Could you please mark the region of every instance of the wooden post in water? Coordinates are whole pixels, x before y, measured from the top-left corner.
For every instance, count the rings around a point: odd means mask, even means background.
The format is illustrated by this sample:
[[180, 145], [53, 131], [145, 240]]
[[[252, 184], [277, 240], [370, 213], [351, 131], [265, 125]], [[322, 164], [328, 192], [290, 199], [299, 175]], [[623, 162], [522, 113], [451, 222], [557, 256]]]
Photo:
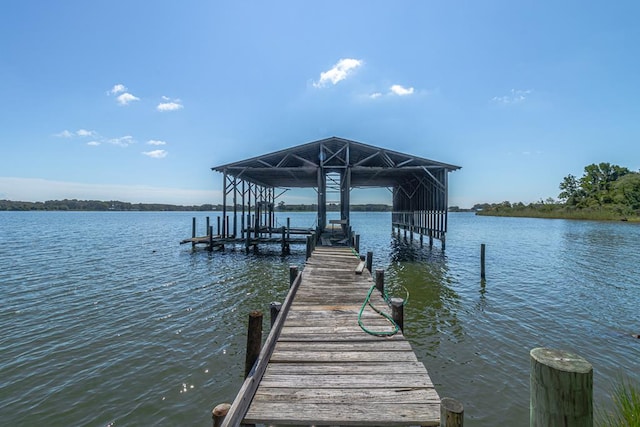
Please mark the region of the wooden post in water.
[[565, 351], [543, 348], [535, 348], [530, 351], [530, 427], [554, 426], [573, 427], [593, 427], [593, 370], [592, 365], [580, 356]]
[[206, 218], [206, 229], [207, 233], [210, 233], [210, 218], [208, 215]]
[[217, 235], [220, 236], [221, 236], [221, 217], [219, 216], [217, 216]]
[[231, 235], [229, 228], [229, 216], [226, 216], [225, 219], [225, 233], [224, 237], [230, 237]]
[[354, 248], [357, 254], [358, 253], [360, 252], [360, 236], [361, 235], [357, 234], [355, 236], [355, 243]]
[[213, 409], [212, 413], [213, 423], [213, 427], [220, 427], [230, 408], [231, 404], [227, 403], [223, 403], [218, 405]]
[[480, 260], [481, 266], [481, 279], [485, 279], [486, 275], [485, 274], [485, 243], [481, 244]]
[[[193, 217], [192, 220], [192, 239], [195, 239], [196, 235], [196, 217]], [[192, 240], [192, 248], [195, 247], [195, 241]]]
[[306, 259], [309, 259], [311, 255], [311, 235], [307, 235], [306, 238]]
[[270, 302], [270, 325], [272, 328], [280, 312], [282, 305], [282, 303], [273, 301], [275, 302]]
[[286, 227], [284, 226], [282, 226], [281, 231], [282, 236], [281, 241], [281, 253], [282, 255], [286, 255]]
[[376, 269], [375, 272], [375, 281], [376, 287], [381, 294], [384, 295], [384, 269]]
[[372, 271], [373, 253], [372, 251], [368, 251], [366, 255], [366, 267], [369, 272], [370, 275]]
[[403, 330], [403, 310], [404, 300], [401, 298], [395, 297], [391, 299], [392, 317], [395, 323], [399, 326], [400, 330]]
[[262, 324], [263, 316], [262, 312], [257, 310], [251, 312], [249, 315], [247, 342], [245, 365], [245, 378], [249, 375], [260, 353], [262, 341]]
[[429, 234], [429, 248], [432, 249], [433, 247], [433, 237], [430, 229]]
[[463, 427], [464, 411], [463, 405], [458, 401], [454, 399], [445, 397], [441, 399], [440, 427]]
[[290, 265], [289, 268], [289, 275], [290, 287], [292, 286], [295, 280], [298, 275], [298, 267], [294, 265]]
[[211, 226], [208, 232], [208, 237], [209, 243], [208, 250], [211, 251], [213, 250], [213, 232], [212, 228], [214, 228]]
[[287, 231], [287, 240], [290, 240], [290, 230], [291, 228], [290, 223], [290, 219], [291, 218], [287, 217], [287, 223], [286, 227]]

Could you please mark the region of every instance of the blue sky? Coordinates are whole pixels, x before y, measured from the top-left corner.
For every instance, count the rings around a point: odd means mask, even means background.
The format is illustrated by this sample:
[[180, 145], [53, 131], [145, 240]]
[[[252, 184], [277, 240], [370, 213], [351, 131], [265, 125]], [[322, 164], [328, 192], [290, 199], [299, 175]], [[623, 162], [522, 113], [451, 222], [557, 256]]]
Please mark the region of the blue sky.
[[[480, 202], [521, 201], [525, 203], [558, 196], [561, 179], [570, 173], [580, 177], [586, 164], [608, 162], [640, 170], [640, 3], [633, 1], [324, 1], [254, 1], [53, 1], [5, 0], [0, 7], [0, 199], [35, 201], [68, 198], [192, 204], [219, 203], [222, 180], [210, 167], [332, 136], [337, 136], [462, 166], [450, 175], [450, 204], [468, 207]], [[391, 201], [388, 192], [357, 192], [354, 202]], [[291, 192], [284, 201], [304, 201], [306, 196]]]

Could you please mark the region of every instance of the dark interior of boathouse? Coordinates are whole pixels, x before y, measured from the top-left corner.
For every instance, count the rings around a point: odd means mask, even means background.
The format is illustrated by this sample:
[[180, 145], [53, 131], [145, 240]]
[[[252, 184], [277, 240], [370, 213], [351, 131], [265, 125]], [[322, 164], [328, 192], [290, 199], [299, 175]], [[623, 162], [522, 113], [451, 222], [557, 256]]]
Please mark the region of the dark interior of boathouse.
[[[392, 226], [420, 235], [441, 241], [444, 249], [447, 227], [448, 189], [448, 173], [461, 167], [337, 137], [330, 137], [247, 159], [211, 168], [223, 175], [222, 224], [219, 228], [219, 238], [248, 240], [249, 234], [253, 238], [277, 232], [274, 213], [277, 199], [291, 188], [313, 188], [317, 195], [317, 223], [313, 232], [319, 236], [329, 227], [338, 228], [347, 236], [350, 232], [350, 197], [352, 189], [389, 188], [392, 192]], [[339, 205], [339, 220], [332, 220], [327, 224], [327, 204]]]

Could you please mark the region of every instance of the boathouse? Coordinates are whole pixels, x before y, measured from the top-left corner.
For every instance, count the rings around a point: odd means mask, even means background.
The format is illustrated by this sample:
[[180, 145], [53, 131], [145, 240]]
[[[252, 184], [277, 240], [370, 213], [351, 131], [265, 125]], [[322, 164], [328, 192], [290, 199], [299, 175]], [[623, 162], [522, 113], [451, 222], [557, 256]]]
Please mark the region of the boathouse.
[[271, 233], [275, 228], [274, 208], [277, 199], [290, 188], [314, 188], [317, 194], [317, 216], [316, 233], [321, 234], [327, 227], [327, 206], [332, 203], [339, 206], [339, 220], [330, 220], [331, 225], [341, 227], [346, 233], [350, 228], [350, 193], [353, 188], [390, 188], [393, 195], [392, 226], [412, 233], [419, 233], [421, 243], [423, 235], [440, 240], [444, 250], [447, 225], [448, 191], [448, 173], [461, 167], [337, 137], [330, 137], [244, 160], [213, 167], [213, 171], [223, 173], [222, 218], [226, 218], [222, 225], [220, 234], [222, 238], [242, 238], [252, 229], [257, 233], [261, 230]]

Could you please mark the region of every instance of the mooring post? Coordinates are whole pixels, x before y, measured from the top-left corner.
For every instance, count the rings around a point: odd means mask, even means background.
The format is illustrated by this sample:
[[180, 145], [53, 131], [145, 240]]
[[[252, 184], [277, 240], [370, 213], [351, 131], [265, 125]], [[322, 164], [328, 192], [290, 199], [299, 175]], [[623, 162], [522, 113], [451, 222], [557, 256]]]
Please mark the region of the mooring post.
[[282, 305], [282, 303], [273, 301], [275, 302], [270, 302], [270, 325], [272, 328], [274, 324], [281, 309]]
[[227, 403], [223, 403], [218, 405], [213, 409], [212, 413], [213, 423], [213, 427], [220, 427], [230, 408], [231, 404]]
[[462, 403], [454, 399], [445, 397], [441, 399], [440, 414], [440, 427], [463, 427], [464, 409]]
[[209, 243], [208, 250], [211, 251], [213, 250], [213, 232], [212, 228], [214, 228], [211, 226], [208, 233], [208, 237]]
[[221, 236], [221, 217], [219, 216], [217, 216], [217, 236]]
[[420, 235], [420, 239], [419, 237], [420, 244], [421, 249], [423, 246], [423, 238], [424, 236], [421, 230]]
[[289, 268], [289, 277], [290, 287], [292, 286], [294, 282], [298, 275], [298, 267], [294, 265], [290, 265]]
[[592, 365], [580, 356], [565, 351], [543, 348], [535, 348], [530, 351], [530, 427], [536, 427], [560, 425], [567, 427], [593, 427], [593, 370]]
[[[196, 235], [196, 217], [193, 217], [192, 220], [192, 239], [195, 239]], [[195, 247], [196, 244], [194, 240], [192, 240], [192, 248]]]
[[206, 230], [208, 234], [209, 234], [211, 230], [210, 229], [210, 218], [208, 215], [206, 218]]
[[403, 311], [404, 301], [402, 298], [394, 297], [390, 299], [392, 311], [392, 317], [395, 323], [399, 326], [400, 330], [403, 330]]
[[291, 228], [290, 223], [290, 219], [291, 218], [287, 217], [287, 223], [286, 227], [287, 231], [287, 240], [290, 240], [290, 232]]
[[311, 255], [311, 235], [307, 235], [306, 238], [306, 259], [309, 259]]
[[225, 219], [225, 233], [224, 237], [231, 237], [230, 231], [229, 228], [229, 216], [226, 216]]
[[263, 315], [261, 311], [254, 310], [249, 315], [246, 356], [245, 363], [245, 378], [249, 375], [260, 353], [262, 340], [262, 325]]
[[366, 267], [369, 272], [370, 275], [372, 271], [373, 253], [372, 251], [368, 251], [366, 255]]
[[281, 241], [281, 251], [282, 255], [286, 255], [286, 227], [284, 226], [282, 226], [281, 231], [282, 236]]
[[485, 279], [485, 244], [483, 244], [485, 243], [481, 244], [480, 258], [481, 268], [481, 279]]
[[384, 269], [376, 269], [375, 272], [375, 281], [376, 287], [381, 294], [384, 295]]
[[357, 234], [355, 236], [355, 243], [354, 248], [357, 254], [358, 253], [360, 252], [360, 236], [361, 235]]

